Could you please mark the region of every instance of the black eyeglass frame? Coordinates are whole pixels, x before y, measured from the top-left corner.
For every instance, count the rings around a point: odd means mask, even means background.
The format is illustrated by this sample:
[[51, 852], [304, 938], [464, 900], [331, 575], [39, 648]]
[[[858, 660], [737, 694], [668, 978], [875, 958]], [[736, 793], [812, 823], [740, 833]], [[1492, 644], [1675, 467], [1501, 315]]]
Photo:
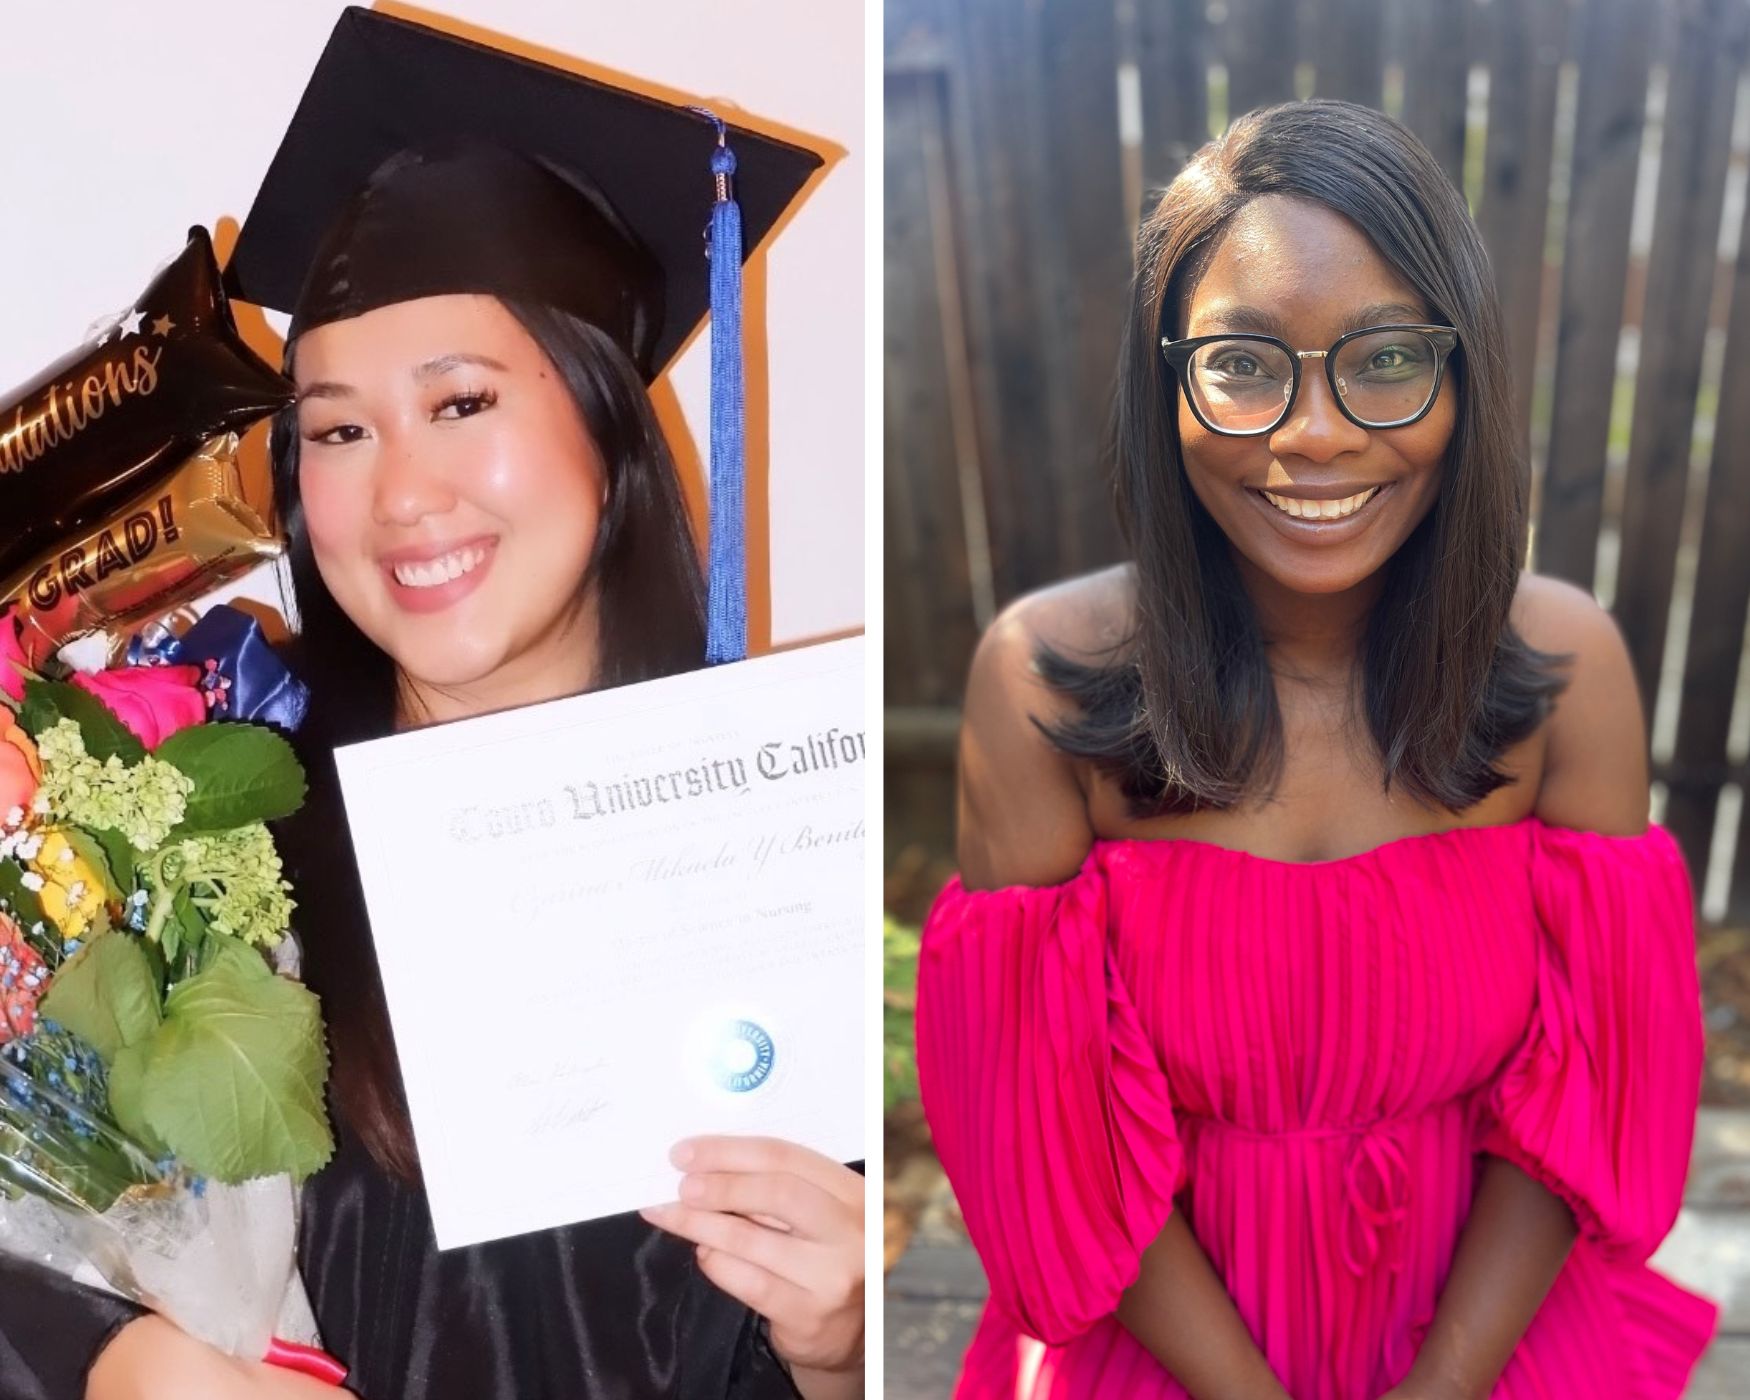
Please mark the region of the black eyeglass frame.
[[[1160, 348], [1167, 363], [1175, 372], [1177, 382], [1198, 422], [1211, 433], [1234, 437], [1257, 437], [1276, 431], [1291, 414], [1301, 388], [1302, 360], [1322, 359], [1334, 401], [1347, 420], [1368, 431], [1410, 426], [1426, 416], [1438, 398], [1447, 361], [1460, 344], [1455, 328], [1435, 324], [1391, 323], [1361, 328], [1344, 334], [1325, 350], [1298, 351], [1279, 338], [1259, 333], [1225, 333], [1176, 340], [1161, 337]], [[1210, 422], [1200, 409], [1189, 381], [1189, 361], [1198, 349], [1208, 344], [1233, 341], [1259, 342], [1277, 347], [1289, 357], [1293, 373], [1292, 387], [1277, 418], [1264, 427], [1248, 430], [1222, 428]], [[1407, 331], [1423, 334], [1435, 346], [1436, 364], [1433, 384], [1425, 404], [1415, 414], [1388, 422], [1370, 422], [1358, 416], [1349, 406], [1337, 381], [1335, 358], [1343, 346], [1357, 338], [1388, 331]]]

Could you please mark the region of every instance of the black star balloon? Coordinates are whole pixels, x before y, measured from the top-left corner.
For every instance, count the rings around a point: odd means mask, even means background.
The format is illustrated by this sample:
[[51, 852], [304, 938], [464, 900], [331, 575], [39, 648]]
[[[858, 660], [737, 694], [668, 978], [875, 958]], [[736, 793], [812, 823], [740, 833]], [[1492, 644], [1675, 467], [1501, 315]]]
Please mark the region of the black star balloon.
[[117, 508], [175, 472], [204, 442], [220, 433], [236, 431], [293, 401], [295, 387], [240, 340], [220, 280], [208, 233], [195, 226], [182, 253], [155, 278], [121, 321], [0, 399], [0, 580], [101, 522]]

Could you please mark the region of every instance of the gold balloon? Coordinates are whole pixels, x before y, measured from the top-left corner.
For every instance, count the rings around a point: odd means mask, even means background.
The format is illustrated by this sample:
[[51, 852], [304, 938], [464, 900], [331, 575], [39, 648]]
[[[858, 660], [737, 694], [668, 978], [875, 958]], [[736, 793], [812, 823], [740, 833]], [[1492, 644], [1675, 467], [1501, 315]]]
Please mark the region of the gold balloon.
[[166, 480], [126, 502], [97, 526], [34, 559], [0, 585], [0, 612], [10, 605], [23, 623], [26, 654], [38, 658], [95, 631], [116, 631], [170, 612], [282, 552], [282, 544], [271, 525], [268, 511], [249, 500], [238, 460], [238, 435], [227, 433], [210, 438]]

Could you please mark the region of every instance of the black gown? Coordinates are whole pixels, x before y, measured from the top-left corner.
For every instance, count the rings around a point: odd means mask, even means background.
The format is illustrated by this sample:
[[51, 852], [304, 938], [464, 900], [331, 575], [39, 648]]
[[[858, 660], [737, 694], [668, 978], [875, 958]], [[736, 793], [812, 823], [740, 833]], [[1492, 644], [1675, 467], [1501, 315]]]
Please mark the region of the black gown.
[[[757, 1315], [717, 1288], [698, 1270], [691, 1243], [657, 1230], [635, 1213], [438, 1253], [425, 1194], [382, 1172], [330, 1101], [337, 1155], [303, 1187], [298, 1257], [325, 1348], [350, 1368], [346, 1388], [369, 1400], [800, 1400]], [[0, 1253], [0, 1400], [83, 1400], [85, 1375], [100, 1349], [142, 1309]], [[312, 786], [303, 812], [277, 832], [307, 925], [368, 949], [363, 900], [331, 760], [333, 736], [305, 756]], [[346, 976], [376, 976], [374, 957]], [[318, 971], [319, 954], [311, 948], [307, 971]]]
[[[635, 1213], [438, 1254], [424, 1194], [387, 1177], [342, 1125], [336, 1158], [304, 1186], [299, 1258], [326, 1348], [352, 1369], [346, 1386], [367, 1400], [608, 1400], [674, 1396], [675, 1400], [793, 1400], [798, 1394], [770, 1346], [759, 1317], [707, 1281], [695, 1264], [691, 1244], [651, 1228]], [[100, 1349], [141, 1309], [23, 1261], [0, 1258], [0, 1400], [83, 1400], [85, 1375]]]

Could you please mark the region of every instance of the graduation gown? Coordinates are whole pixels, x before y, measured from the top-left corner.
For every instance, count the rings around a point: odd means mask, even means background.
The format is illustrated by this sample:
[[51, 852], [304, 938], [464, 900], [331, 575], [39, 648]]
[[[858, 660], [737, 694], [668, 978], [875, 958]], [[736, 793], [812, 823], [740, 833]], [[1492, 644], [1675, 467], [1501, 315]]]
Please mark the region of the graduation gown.
[[[795, 1400], [798, 1393], [772, 1350], [759, 1317], [714, 1286], [697, 1270], [691, 1245], [629, 1214], [441, 1253], [435, 1249], [425, 1193], [388, 1177], [340, 1123], [337, 1156], [304, 1187], [299, 1258], [326, 1348], [352, 1368], [346, 1387], [367, 1400], [611, 1400], [669, 1396], [677, 1400]], [[0, 1400], [82, 1400], [88, 1370], [103, 1346], [144, 1310], [19, 1259], [0, 1257]]]

